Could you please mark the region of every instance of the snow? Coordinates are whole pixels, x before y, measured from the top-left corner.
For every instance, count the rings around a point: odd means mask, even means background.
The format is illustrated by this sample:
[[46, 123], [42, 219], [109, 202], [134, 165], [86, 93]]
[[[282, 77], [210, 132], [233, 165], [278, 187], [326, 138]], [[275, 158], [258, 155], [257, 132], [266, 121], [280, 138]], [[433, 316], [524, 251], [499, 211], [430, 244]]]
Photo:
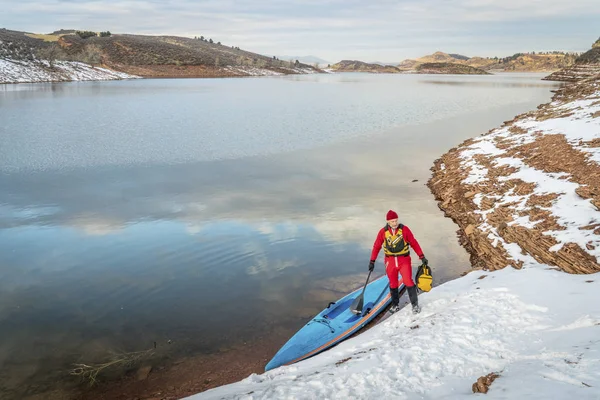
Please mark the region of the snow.
[[229, 66], [223, 68], [226, 70], [238, 74], [244, 75], [255, 76], [278, 76], [283, 75], [282, 73], [273, 71], [268, 69], [255, 67], [239, 67]]
[[589, 147], [584, 143], [600, 137], [600, 118], [594, 118], [593, 115], [600, 112], [600, 91], [585, 99], [569, 102], [559, 106], [557, 110], [566, 116], [558, 118], [553, 118], [543, 121], [537, 121], [531, 118], [518, 123], [517, 126], [528, 130], [540, 132], [544, 134], [560, 134], [564, 135], [569, 143], [576, 149], [589, 153], [593, 161], [600, 164], [600, 148], [596, 147]]
[[[254, 67], [242, 66], [227, 66], [223, 69], [240, 75], [257, 76], [278, 76], [285, 75], [284, 73], [271, 70], [270, 69]], [[313, 74], [318, 72], [314, 70], [315, 69], [298, 67], [296, 68], [284, 67], [279, 68], [293, 74]]]
[[305, 361], [276, 369], [260, 375], [254, 374], [239, 382], [191, 396], [190, 400], [217, 399], [362, 399], [385, 398], [410, 399], [472, 399], [471, 385], [481, 376], [494, 372], [500, 375], [490, 386], [487, 399], [563, 399], [572, 397], [580, 399], [600, 399], [600, 303], [597, 299], [600, 288], [600, 275], [571, 275], [538, 265], [518, 270], [507, 268], [493, 272], [476, 271], [420, 295], [423, 312], [415, 317], [407, 307], [364, 333], [346, 341], [330, 350]]
[[109, 70], [104, 68], [94, 67], [81, 62], [57, 61], [54, 64], [54, 70], [49, 68], [49, 63], [44, 60], [24, 61], [5, 58], [0, 58], [0, 83], [48, 82], [65, 81], [115, 80], [122, 79], [132, 79], [140, 77], [120, 72]]
[[595, 139], [600, 139], [600, 118], [592, 116], [600, 111], [600, 90], [582, 99], [561, 104], [555, 103], [553, 112], [558, 116], [539, 121], [531, 116], [515, 122], [515, 126], [525, 130], [519, 133], [510, 130], [508, 125], [478, 138], [461, 152], [462, 164], [468, 172], [467, 177], [461, 183], [473, 185], [487, 182], [489, 170], [477, 161], [478, 156], [486, 158], [495, 167], [506, 166], [516, 168], [516, 172], [497, 179], [500, 181], [519, 180], [523, 182], [536, 184], [533, 193], [522, 195], [516, 194], [511, 190], [500, 197], [478, 194], [473, 200], [479, 207], [485, 198], [497, 200], [492, 209], [475, 212], [483, 217], [482, 223], [478, 228], [496, 243], [500, 243], [516, 262], [536, 263], [531, 257], [522, 255], [519, 246], [507, 244], [487, 221], [487, 215], [500, 207], [512, 212], [512, 221], [508, 225], [518, 225], [531, 229], [541, 221], [531, 221], [527, 215], [533, 206], [527, 204], [532, 195], [556, 194], [556, 198], [550, 207], [537, 207], [549, 212], [561, 229], [546, 231], [542, 234], [555, 238], [557, 244], [551, 247], [550, 251], [559, 251], [566, 243], [575, 243], [582, 249], [600, 261], [600, 235], [591, 230], [580, 229], [581, 227], [600, 223], [600, 211], [592, 204], [591, 199], [583, 199], [575, 192], [581, 185], [571, 180], [568, 173], [548, 173], [529, 166], [520, 159], [512, 157], [504, 157], [506, 150], [500, 149], [494, 144], [497, 139], [506, 144], [521, 145], [536, 141], [536, 135], [562, 134], [572, 147], [588, 154], [592, 162], [600, 163], [600, 148], [588, 147], [586, 143]]
[[463, 166], [470, 168], [470, 173], [468, 177], [464, 179], [462, 183], [467, 184], [474, 184], [485, 181], [489, 170], [477, 163], [474, 158], [478, 155], [484, 155], [488, 156], [493, 155], [500, 155], [505, 153], [504, 151], [499, 149], [493, 144], [491, 140], [479, 140], [469, 146], [460, 154], [464, 161]]

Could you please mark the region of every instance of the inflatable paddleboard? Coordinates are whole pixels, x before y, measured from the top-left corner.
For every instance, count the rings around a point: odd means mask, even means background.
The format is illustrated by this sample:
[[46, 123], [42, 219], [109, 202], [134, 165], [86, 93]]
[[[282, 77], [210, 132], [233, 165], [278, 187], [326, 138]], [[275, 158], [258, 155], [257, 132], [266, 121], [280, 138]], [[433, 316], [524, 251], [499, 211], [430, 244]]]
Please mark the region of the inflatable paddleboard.
[[[302, 328], [282, 347], [265, 367], [265, 372], [283, 365], [292, 364], [315, 355], [341, 342], [362, 328], [384, 310], [391, 302], [387, 277], [385, 275], [368, 284], [365, 290], [363, 312], [356, 316], [350, 308], [354, 300], [359, 296], [363, 289], [362, 287], [335, 302], [330, 303], [328, 307], [318, 314]], [[400, 291], [405, 287], [400, 279]]]

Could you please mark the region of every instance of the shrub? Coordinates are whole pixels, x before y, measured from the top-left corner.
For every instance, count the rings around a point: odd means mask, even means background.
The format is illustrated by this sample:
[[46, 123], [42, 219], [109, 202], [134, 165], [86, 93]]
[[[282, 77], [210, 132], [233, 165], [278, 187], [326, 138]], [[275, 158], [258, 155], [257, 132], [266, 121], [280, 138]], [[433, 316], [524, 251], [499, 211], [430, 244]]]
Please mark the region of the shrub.
[[96, 64], [100, 64], [102, 61], [102, 52], [100, 48], [92, 45], [87, 45], [84, 49], [81, 55], [81, 61], [92, 65]]
[[88, 31], [76, 31], [76, 34], [83, 39], [88, 39], [86, 38], [97, 36], [96, 32]]

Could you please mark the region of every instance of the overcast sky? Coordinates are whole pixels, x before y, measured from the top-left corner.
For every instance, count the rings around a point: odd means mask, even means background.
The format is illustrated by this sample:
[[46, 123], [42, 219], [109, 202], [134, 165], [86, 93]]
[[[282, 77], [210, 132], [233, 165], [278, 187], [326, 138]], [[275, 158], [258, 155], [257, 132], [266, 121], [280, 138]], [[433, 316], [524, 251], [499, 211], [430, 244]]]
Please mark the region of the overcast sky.
[[395, 62], [431, 53], [437, 50], [473, 56], [507, 56], [516, 52], [557, 50], [586, 51], [600, 35], [600, 0], [310, 0], [124, 0], [0, 0], [0, 27], [39, 33], [48, 33], [58, 29], [108, 30], [115, 33], [162, 34], [210, 37], [225, 44], [268, 55], [315, 55], [333, 63], [343, 59], [359, 59], [365, 61]]

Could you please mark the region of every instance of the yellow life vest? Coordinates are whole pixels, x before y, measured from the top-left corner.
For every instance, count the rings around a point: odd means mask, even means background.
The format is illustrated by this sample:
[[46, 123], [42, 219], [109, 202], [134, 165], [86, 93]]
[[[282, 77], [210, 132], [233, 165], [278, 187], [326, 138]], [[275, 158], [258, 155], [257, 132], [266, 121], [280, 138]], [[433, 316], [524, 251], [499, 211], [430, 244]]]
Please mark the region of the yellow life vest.
[[385, 255], [392, 256], [406, 256], [410, 254], [409, 249], [409, 244], [404, 240], [402, 231], [404, 226], [400, 223], [397, 229], [396, 234], [391, 234], [389, 225], [385, 225], [385, 238], [384, 242], [382, 246]]

